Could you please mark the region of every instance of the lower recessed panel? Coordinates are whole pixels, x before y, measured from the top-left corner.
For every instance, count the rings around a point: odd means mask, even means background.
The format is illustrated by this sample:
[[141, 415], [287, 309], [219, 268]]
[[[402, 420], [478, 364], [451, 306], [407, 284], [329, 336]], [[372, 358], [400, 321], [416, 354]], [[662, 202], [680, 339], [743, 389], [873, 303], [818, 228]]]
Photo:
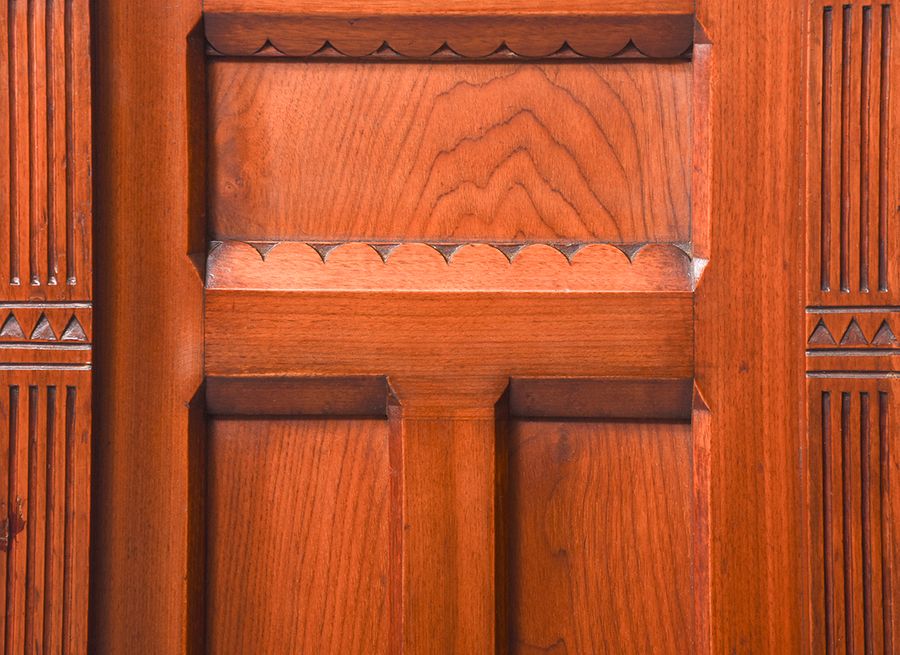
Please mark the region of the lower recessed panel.
[[507, 505], [507, 590], [510, 653], [518, 655], [588, 655], [596, 653], [690, 653], [692, 648], [691, 539], [691, 428], [688, 424], [549, 422], [536, 421], [515, 423], [509, 443], [509, 487]]
[[389, 615], [389, 483], [387, 422], [374, 420], [223, 420], [211, 421], [208, 439], [207, 632], [209, 652], [220, 655], [253, 653], [388, 654]]

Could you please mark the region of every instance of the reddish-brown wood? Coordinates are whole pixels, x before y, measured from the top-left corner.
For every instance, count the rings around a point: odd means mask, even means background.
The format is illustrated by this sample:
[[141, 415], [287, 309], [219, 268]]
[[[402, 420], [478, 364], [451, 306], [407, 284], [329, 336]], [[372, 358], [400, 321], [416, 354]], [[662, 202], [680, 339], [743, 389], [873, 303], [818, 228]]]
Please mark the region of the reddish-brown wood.
[[494, 55], [537, 57], [557, 55], [602, 58], [625, 54], [664, 58], [679, 57], [690, 51], [693, 33], [693, 19], [690, 13], [629, 16], [596, 14], [578, 15], [553, 14], [539, 15], [468, 13], [455, 15], [373, 14], [370, 7], [361, 13], [285, 14], [240, 12], [222, 13], [206, 10], [204, 17], [206, 34], [214, 53], [233, 56], [262, 55], [311, 56], [328, 55], [359, 57], [394, 55], [417, 58], [456, 57], [484, 58]]
[[[335, 4], [320, 0], [205, 0], [167, 5], [104, 0], [95, 4], [99, 318], [80, 322], [87, 341], [61, 340], [65, 310], [43, 320], [30, 309], [0, 307], [2, 345], [67, 358], [99, 334], [92, 628], [91, 652], [533, 653], [538, 652], [817, 652], [892, 649], [897, 632], [895, 453], [880, 450], [894, 428], [896, 187], [885, 154], [893, 144], [896, 23], [883, 2], [782, 2], [754, 8], [732, 0], [580, 0], [470, 3], [392, 0]], [[823, 392], [851, 395], [850, 411], [816, 423], [815, 404]], [[825, 424], [846, 417], [841, 456], [824, 461]], [[845, 477], [851, 482], [826, 528], [824, 507]], [[827, 268], [838, 286], [820, 288]], [[886, 390], [890, 412], [874, 408]]]
[[93, 3], [94, 114], [97, 118], [94, 157], [97, 315], [93, 327], [98, 334], [96, 355], [95, 474], [92, 532], [92, 589], [90, 653], [168, 653], [201, 652], [205, 609], [200, 599], [203, 571], [202, 460], [196, 452], [203, 439], [202, 404], [191, 404], [202, 383], [202, 278], [187, 253], [204, 251], [202, 216], [204, 202], [203, 87], [204, 40], [195, 30], [201, 18], [199, 1], [170, 4], [103, 0]]
[[801, 456], [804, 324], [802, 299], [803, 275], [802, 183], [803, 119], [801, 100], [806, 18], [806, 2], [777, 2], [753, 6], [734, 0], [697, 0], [696, 13], [711, 45], [709, 62], [709, 208], [710, 224], [709, 261], [695, 295], [695, 377], [708, 412], [710, 572], [710, 652], [801, 653], [805, 613], [802, 600]]
[[691, 529], [691, 427], [686, 424], [515, 422], [509, 445], [508, 494], [506, 498], [510, 621], [509, 653], [526, 654], [537, 652], [642, 652], [683, 653], [692, 652]]
[[688, 14], [694, 9], [690, 0], [556, 0], [552, 3], [542, 0], [488, 0], [474, 4], [465, 0], [350, 0], [337, 5], [331, 0], [304, 0], [300, 3], [293, 0], [205, 0], [204, 10], [209, 13], [240, 13], [245, 12], [276, 13], [288, 13], [301, 16], [334, 15], [339, 10], [349, 15], [359, 14], [388, 15], [425, 15], [440, 16], [447, 14], [454, 16], [462, 14], [503, 15], [606, 15]]
[[543, 241], [682, 242], [690, 239], [690, 118], [691, 66], [686, 62], [657, 64], [485, 63], [474, 65], [366, 63], [333, 63], [214, 61], [210, 66], [210, 230], [217, 238], [251, 240], [304, 240]]
[[92, 273], [91, 268], [91, 93], [88, 1], [8, 2], [0, 10], [0, 181], [0, 627], [0, 651], [7, 653], [87, 653], [91, 460]]
[[209, 547], [207, 607], [208, 650], [217, 653], [389, 653], [389, 631], [391, 622], [390, 591], [390, 479], [387, 423], [383, 420], [217, 420], [211, 422], [208, 445], [208, 543]]

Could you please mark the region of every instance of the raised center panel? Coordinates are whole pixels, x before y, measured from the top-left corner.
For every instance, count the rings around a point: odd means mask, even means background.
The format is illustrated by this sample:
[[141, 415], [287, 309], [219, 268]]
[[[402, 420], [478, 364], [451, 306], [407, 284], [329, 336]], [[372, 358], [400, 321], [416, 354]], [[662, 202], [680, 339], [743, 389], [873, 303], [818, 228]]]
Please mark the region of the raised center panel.
[[214, 239], [267, 240], [360, 240], [604, 242], [685, 242], [690, 239], [691, 63], [683, 60], [585, 62], [577, 59], [458, 62], [372, 62], [268, 61], [214, 60], [209, 69], [211, 126], [210, 193], [210, 229]]

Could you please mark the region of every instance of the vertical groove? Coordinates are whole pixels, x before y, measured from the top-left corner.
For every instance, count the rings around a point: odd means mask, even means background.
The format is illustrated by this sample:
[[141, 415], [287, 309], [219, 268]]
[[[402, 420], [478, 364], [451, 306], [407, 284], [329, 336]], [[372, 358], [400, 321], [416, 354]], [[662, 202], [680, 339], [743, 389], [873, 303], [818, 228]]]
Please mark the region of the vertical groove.
[[[12, 519], [18, 512], [18, 478], [17, 456], [18, 442], [19, 386], [9, 386], [9, 446], [8, 479], [9, 483], [8, 496], [8, 518]], [[17, 549], [14, 543], [13, 530], [10, 528], [7, 551], [6, 605], [4, 649], [6, 655], [11, 655], [14, 617], [15, 576], [16, 556]]]
[[67, 284], [71, 286], [76, 284], [76, 266], [74, 250], [75, 246], [74, 193], [75, 176], [74, 151], [74, 78], [73, 74], [74, 58], [73, 50], [74, 48], [72, 6], [72, 0], [64, 0], [64, 39], [65, 61], [66, 111], [66, 152], [65, 156], [66, 184], [66, 272]]
[[890, 89], [891, 26], [890, 5], [883, 5], [882, 10], [882, 38], [880, 64], [881, 86], [879, 128], [880, 147], [879, 152], [879, 291], [888, 291], [888, 196], [888, 169], [887, 165], [889, 142], [888, 143], [889, 129], [888, 120]]
[[867, 655], [872, 655], [874, 646], [872, 608], [872, 554], [870, 496], [871, 477], [870, 472], [871, 443], [869, 394], [863, 391], [860, 395], [860, 454], [862, 546], [864, 650]]
[[892, 632], [893, 608], [892, 577], [892, 541], [895, 532], [889, 527], [893, 518], [890, 514], [891, 503], [890, 498], [891, 491], [889, 474], [890, 470], [890, 455], [889, 444], [890, 436], [888, 428], [888, 394], [884, 392], [879, 392], [879, 418], [880, 462], [881, 486], [880, 490], [882, 507], [882, 601], [884, 640], [884, 653], [893, 653], [893, 636]]
[[26, 532], [27, 536], [25, 585], [26, 593], [25, 632], [25, 653], [34, 653], [35, 635], [34, 619], [36, 614], [37, 598], [40, 590], [36, 587], [35, 574], [37, 537], [36, 532], [39, 513], [36, 506], [37, 498], [36, 488], [39, 463], [35, 452], [38, 440], [38, 412], [39, 390], [37, 386], [30, 385], [28, 395], [28, 449], [27, 512]]
[[851, 465], [852, 459], [850, 422], [851, 402], [851, 395], [847, 392], [842, 392], [841, 419], [841, 438], [842, 450], [841, 455], [843, 518], [843, 557], [845, 632], [846, 654], [851, 655], [856, 652], [854, 638], [853, 590], [854, 586], [852, 546], [853, 542], [852, 505], [852, 490], [853, 486]]
[[51, 631], [52, 625], [51, 617], [53, 609], [51, 601], [54, 595], [54, 581], [53, 577], [54, 567], [53, 547], [55, 538], [54, 529], [56, 518], [54, 475], [56, 468], [56, 406], [57, 390], [55, 386], [47, 387], [46, 442], [45, 448], [46, 464], [45, 535], [44, 588], [44, 606], [43, 645], [47, 652], [53, 652]]
[[871, 50], [872, 23], [871, 6], [862, 7], [863, 25], [861, 61], [860, 134], [860, 189], [859, 250], [859, 291], [864, 292], [869, 292], [869, 180], [870, 176], [869, 143], [869, 122], [871, 110], [870, 89]]
[[823, 490], [823, 526], [825, 609], [825, 629], [826, 655], [834, 655], [834, 590], [833, 567], [834, 563], [833, 542], [833, 510], [832, 506], [833, 496], [832, 471], [833, 467], [831, 409], [831, 393], [826, 391], [822, 395], [822, 405], [821, 412], [823, 449], [822, 450]]
[[38, 237], [40, 226], [37, 176], [38, 147], [36, 131], [37, 119], [37, 107], [38, 99], [37, 94], [36, 47], [36, 0], [29, 0], [27, 8], [28, 103], [29, 177], [29, 274], [31, 286], [38, 286], [40, 282], [38, 256]]
[[850, 104], [852, 51], [852, 6], [844, 5], [843, 12], [841, 86], [840, 172], [840, 286], [842, 292], [850, 292], [849, 273], [849, 231], [850, 197], [850, 151], [852, 140], [850, 132]]
[[64, 528], [63, 581], [62, 607], [66, 609], [62, 613], [62, 628], [61, 651], [64, 655], [70, 651], [71, 639], [71, 614], [74, 608], [74, 602], [72, 584], [72, 559], [75, 546], [74, 541], [74, 486], [75, 446], [76, 388], [72, 386], [66, 387], [65, 442], [65, 517]]
[[54, 166], [56, 159], [55, 116], [54, 44], [54, 0], [46, 0], [45, 17], [46, 55], [45, 69], [47, 82], [46, 89], [47, 179], [47, 284], [55, 286], [58, 267], [58, 253], [56, 239], [56, 205], [55, 201], [56, 193], [56, 171]]
[[17, 170], [18, 160], [18, 133], [17, 126], [18, 84], [16, 64], [17, 54], [16, 27], [17, 0], [8, 0], [8, 57], [9, 109], [8, 117], [9, 125], [9, 168], [10, 174], [9, 211], [10, 285], [16, 285], [20, 284], [19, 271], [19, 237], [18, 233], [19, 205]]
[[833, 15], [831, 7], [825, 7], [823, 18], [823, 56], [822, 79], [822, 151], [821, 174], [821, 228], [820, 251], [820, 286], [822, 291], [830, 291], [831, 233], [831, 193], [830, 174], [832, 163], [831, 129], [832, 115], [832, 49]]

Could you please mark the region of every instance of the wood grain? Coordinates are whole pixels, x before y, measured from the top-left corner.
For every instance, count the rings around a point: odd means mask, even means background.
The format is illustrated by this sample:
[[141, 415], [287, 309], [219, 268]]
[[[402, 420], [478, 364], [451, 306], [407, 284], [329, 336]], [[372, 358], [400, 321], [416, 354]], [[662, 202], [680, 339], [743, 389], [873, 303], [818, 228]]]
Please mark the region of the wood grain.
[[675, 58], [689, 55], [692, 42], [694, 22], [691, 14], [593, 15], [524, 15], [520, 14], [406, 15], [374, 14], [366, 13], [280, 14], [245, 12], [204, 12], [204, 29], [213, 54], [235, 56], [348, 57], [451, 59], [465, 58], [564, 57], [608, 58], [617, 56], [632, 57]]
[[202, 405], [191, 404], [202, 382], [202, 280], [187, 253], [204, 250], [202, 216], [204, 197], [204, 39], [194, 31], [201, 18], [201, 3], [188, 0], [171, 4], [104, 0], [94, 3], [93, 45], [95, 129], [94, 180], [98, 190], [95, 209], [97, 311], [94, 326], [97, 338], [96, 359], [95, 469], [90, 653], [178, 653], [203, 650], [202, 559], [202, 462], [194, 452], [202, 441]]
[[341, 65], [295, 62], [250, 63], [214, 60], [210, 65], [210, 233], [217, 239], [264, 240], [422, 240], [680, 242], [689, 239], [691, 167], [690, 64], [482, 64], [476, 65], [351, 63]]
[[356, 653], [389, 654], [390, 480], [387, 421], [304, 420], [214, 420], [209, 428], [208, 559], [207, 625], [210, 653]]
[[419, 378], [459, 378], [462, 392], [462, 378], [582, 376], [690, 377], [693, 372], [691, 293], [629, 294], [605, 293], [542, 293], [526, 294], [397, 292], [393, 293], [313, 292], [299, 293], [208, 290], [206, 294], [205, 361], [207, 375], [386, 375]]
[[895, 482], [900, 471], [900, 462], [895, 445], [896, 380], [812, 378], [809, 384], [811, 567], [813, 576], [811, 648], [818, 652], [832, 653], [843, 652], [889, 653], [895, 651], [900, 619], [900, 586], [897, 579], [896, 564], [900, 559], [896, 541], [898, 512], [900, 501]]
[[[559, 0], [549, 3], [545, 0], [489, 0], [475, 4], [462, 0], [449, 0], [442, 2], [435, 0], [350, 0], [340, 4], [341, 10], [349, 14], [370, 13], [383, 15], [406, 14], [440, 15], [445, 14], [564, 14], [623, 14], [690, 13], [694, 7], [689, 0]], [[205, 12], [252, 12], [293, 13], [301, 15], [335, 14], [335, 3], [330, 0], [249, 0], [205, 0], [204, 7]]]
[[492, 292], [573, 291], [626, 291], [633, 292], [690, 291], [693, 283], [690, 258], [678, 247], [666, 244], [652, 244], [641, 247], [618, 248], [608, 244], [594, 244], [560, 249], [541, 244], [500, 248], [485, 244], [447, 245], [412, 243], [385, 246], [351, 242], [342, 244], [252, 243], [230, 241], [212, 244], [207, 260], [206, 289], [242, 289], [300, 291], [469, 291]]
[[898, 104], [891, 99], [900, 70], [895, 50], [898, 41], [897, 22], [889, 3], [873, 2], [834, 3], [818, 0], [812, 4], [809, 91], [811, 97], [808, 136], [807, 249], [808, 271], [807, 293], [810, 304], [845, 305], [897, 302], [900, 297], [900, 269], [894, 264], [900, 256], [900, 232], [897, 228], [896, 176], [890, 175], [891, 151], [896, 150], [897, 134], [890, 126], [898, 124]]
[[0, 208], [0, 298], [7, 300], [90, 300], [91, 296], [91, 89], [88, 2], [49, 0], [28, 2], [7, 2], [0, 10], [0, 97], [0, 107], [4, 108], [0, 128]]
[[692, 653], [691, 544], [691, 432], [687, 424], [549, 422], [514, 422], [510, 437], [508, 494], [506, 500], [510, 629], [509, 654], [627, 652]]
[[805, 34], [808, 2], [779, 2], [753, 7], [736, 0], [697, 0], [696, 15], [712, 44], [709, 65], [709, 214], [711, 218], [709, 261], [695, 294], [696, 382], [709, 407], [710, 527], [710, 652], [771, 653], [802, 652], [806, 616], [803, 603], [803, 540], [801, 463], [805, 330], [802, 291], [804, 285], [802, 205], [804, 168], [802, 164], [804, 111], [798, 95], [803, 87]]
[[87, 645], [88, 564], [89, 547], [91, 390], [90, 372], [59, 367], [52, 370], [0, 369], [0, 454], [3, 458], [0, 499], [0, 604], [5, 626], [0, 642], [6, 653], [61, 652], [84, 653]]

